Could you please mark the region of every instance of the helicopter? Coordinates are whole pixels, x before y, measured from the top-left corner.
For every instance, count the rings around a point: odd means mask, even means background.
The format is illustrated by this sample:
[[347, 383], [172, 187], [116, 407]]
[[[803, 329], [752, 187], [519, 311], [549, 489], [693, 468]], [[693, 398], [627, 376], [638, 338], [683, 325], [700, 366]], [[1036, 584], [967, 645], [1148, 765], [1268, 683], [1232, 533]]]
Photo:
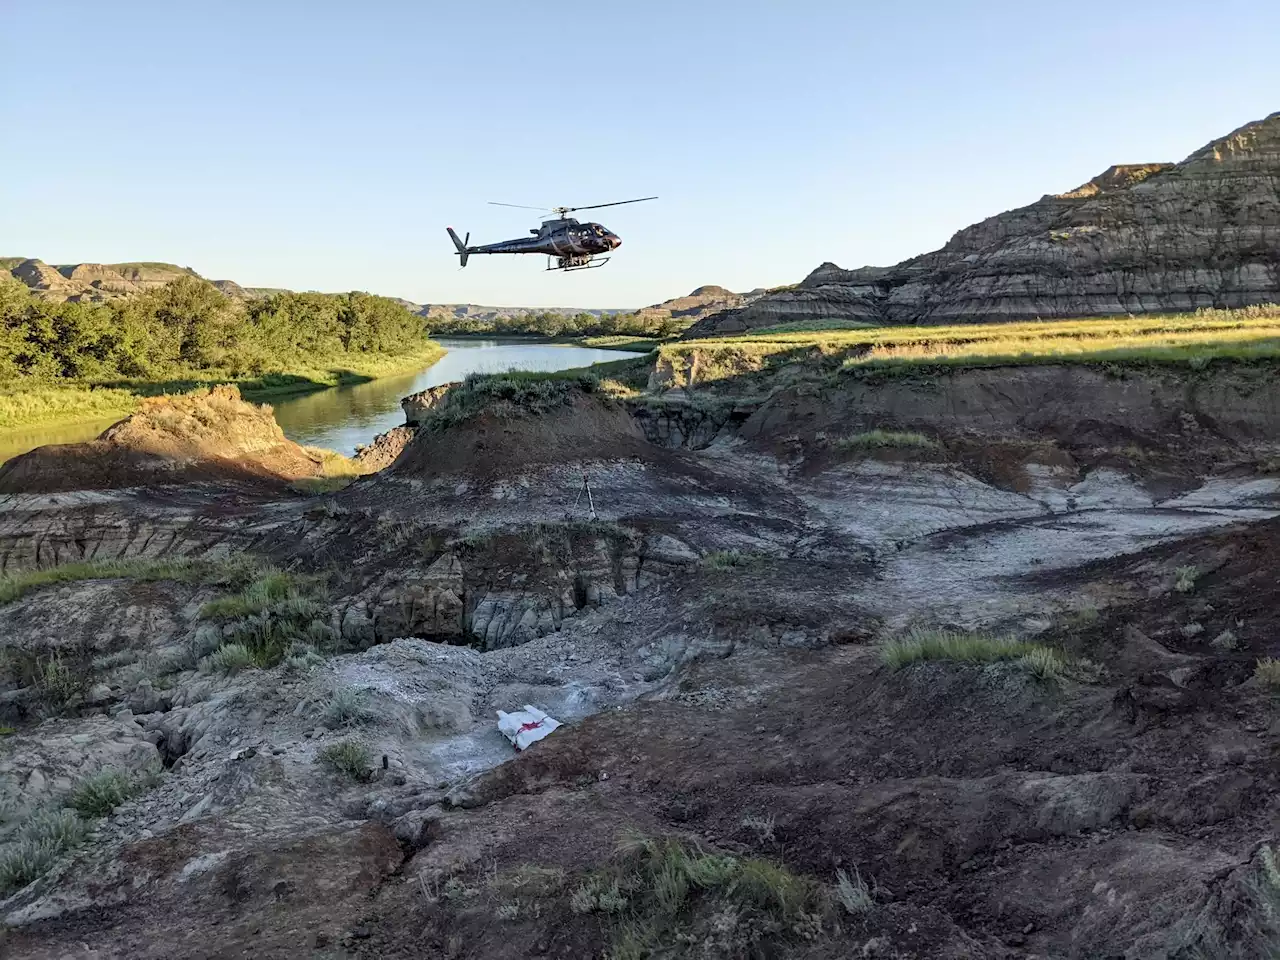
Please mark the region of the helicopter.
[[[540, 227], [529, 231], [533, 236], [477, 246], [469, 246], [469, 233], [461, 240], [451, 226], [446, 228], [460, 258], [461, 267], [465, 267], [471, 254], [545, 254], [548, 258], [547, 270], [568, 271], [599, 268], [611, 258], [604, 256], [621, 245], [621, 238], [599, 223], [582, 223], [567, 215], [573, 212], [654, 200], [657, 196], [602, 204], [574, 207], [564, 206], [549, 208], [555, 215], [553, 219], [543, 221]], [[539, 210], [549, 209], [490, 201], [490, 205]]]

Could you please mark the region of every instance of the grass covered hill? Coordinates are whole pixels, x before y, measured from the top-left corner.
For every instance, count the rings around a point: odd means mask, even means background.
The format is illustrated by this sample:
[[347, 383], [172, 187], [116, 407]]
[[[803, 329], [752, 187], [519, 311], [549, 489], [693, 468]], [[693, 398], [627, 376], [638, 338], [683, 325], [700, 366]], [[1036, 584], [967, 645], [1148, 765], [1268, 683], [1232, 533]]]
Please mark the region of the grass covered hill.
[[245, 395], [254, 399], [376, 377], [426, 365], [441, 354], [441, 349], [424, 335], [422, 319], [390, 299], [364, 293], [322, 294], [280, 292], [247, 301], [227, 296], [208, 281], [185, 274], [143, 294], [105, 301], [57, 302], [41, 297], [16, 279], [0, 276], [0, 427], [47, 421], [79, 419], [130, 412], [141, 395], [181, 391], [218, 382], [239, 382]]
[[783, 324], [733, 336], [686, 340], [659, 346], [656, 357], [656, 383], [665, 387], [749, 390], [790, 371], [847, 376], [915, 375], [954, 368], [1005, 367], [1050, 364], [1080, 364], [1119, 367], [1161, 365], [1203, 370], [1218, 362], [1280, 363], [1280, 304], [1229, 310], [1201, 310], [1193, 313], [1153, 316], [938, 326], [869, 326], [854, 322], [814, 320]]

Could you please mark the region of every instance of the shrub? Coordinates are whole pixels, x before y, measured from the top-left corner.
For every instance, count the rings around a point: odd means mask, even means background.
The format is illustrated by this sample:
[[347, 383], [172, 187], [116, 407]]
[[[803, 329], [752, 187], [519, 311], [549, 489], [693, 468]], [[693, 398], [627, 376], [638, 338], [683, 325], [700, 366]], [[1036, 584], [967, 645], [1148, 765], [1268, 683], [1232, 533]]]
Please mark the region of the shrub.
[[61, 653], [54, 652], [44, 659], [37, 658], [33, 664], [31, 683], [37, 695], [48, 711], [56, 713], [64, 711], [82, 697], [92, 683], [91, 665], [65, 658]]
[[132, 777], [124, 771], [114, 770], [103, 770], [80, 781], [73, 789], [67, 801], [67, 806], [73, 809], [85, 819], [92, 819], [110, 814], [116, 807], [147, 789], [150, 785], [150, 776]]
[[234, 621], [226, 642], [244, 646], [249, 652], [254, 665], [265, 668], [279, 664], [295, 646], [332, 643], [334, 632], [323, 619], [327, 614], [326, 607], [304, 592], [315, 587], [315, 582], [271, 567], [258, 570], [252, 580], [238, 593], [209, 602], [200, 609], [200, 616], [205, 619]]
[[896, 669], [919, 661], [940, 660], [985, 663], [1003, 660], [1016, 660], [1032, 652], [1036, 647], [1010, 636], [993, 636], [926, 629], [914, 629], [905, 637], [884, 641], [880, 647], [881, 658], [887, 665]]
[[741, 820], [741, 826], [755, 835], [760, 844], [774, 843], [775, 839], [776, 818], [772, 813], [764, 816], [749, 815]]
[[830, 893], [821, 884], [793, 873], [772, 861], [710, 853], [674, 839], [659, 840], [636, 836], [623, 841], [615, 868], [593, 876], [576, 889], [569, 906], [576, 912], [625, 912], [628, 920], [616, 928], [611, 956], [668, 956], [678, 944], [690, 941], [689, 925], [699, 913], [730, 911], [742, 921], [735, 925], [733, 956], [772, 955], [764, 941], [795, 935], [811, 938], [820, 934], [831, 907]]
[[299, 580], [291, 574], [273, 567], [265, 567], [253, 579], [236, 594], [219, 598], [203, 605], [199, 613], [201, 619], [236, 619], [259, 613], [272, 603], [294, 596], [300, 588]]
[[284, 670], [293, 673], [307, 673], [314, 667], [324, 662], [324, 658], [309, 646], [295, 646], [289, 652], [284, 661]]
[[29, 818], [17, 832], [13, 842], [0, 856], [0, 897], [5, 897], [21, 889], [47, 872], [59, 858], [82, 843], [87, 837], [87, 825], [70, 809], [37, 813]]
[[835, 890], [836, 899], [849, 915], [861, 915], [870, 911], [874, 904], [870, 890], [860, 874], [856, 869], [852, 878], [842, 869], [837, 872], [837, 880]]
[[1255, 666], [1254, 677], [1263, 687], [1274, 692], [1280, 692], [1280, 660], [1272, 657], [1266, 657], [1258, 660]]
[[372, 758], [367, 748], [356, 742], [347, 740], [331, 744], [320, 751], [317, 758], [332, 771], [352, 781], [361, 783], [369, 781], [372, 776]]
[[229, 676], [254, 666], [254, 658], [248, 647], [240, 643], [227, 643], [199, 662], [202, 673], [218, 673]]
[[324, 723], [333, 728], [354, 725], [369, 722], [377, 718], [377, 714], [368, 707], [368, 691], [346, 687], [342, 687], [334, 690], [323, 714]]
[[832, 446], [840, 451], [879, 449], [936, 450], [941, 447], [938, 442], [920, 433], [910, 432], [887, 431], [878, 429], [833, 440]]
[[570, 907], [573, 913], [584, 914], [598, 912], [608, 914], [621, 912], [628, 905], [627, 897], [621, 892], [618, 879], [592, 875], [575, 889], [570, 899]]
[[915, 629], [905, 637], [886, 640], [880, 644], [880, 657], [886, 665], [895, 670], [923, 661], [946, 661], [983, 664], [1005, 661], [1015, 662], [1028, 673], [1040, 681], [1052, 684], [1060, 682], [1078, 666], [1088, 672], [1089, 664], [1068, 662], [1056, 650], [1009, 636], [993, 636], [927, 629]]
[[1175, 578], [1174, 589], [1180, 593], [1189, 593], [1193, 591], [1200, 574], [1198, 568], [1192, 565], [1178, 567], [1175, 571]]
[[1225, 629], [1210, 641], [1210, 646], [1217, 650], [1226, 651], [1234, 651], [1240, 647], [1240, 643], [1236, 635], [1229, 629]]
[[717, 570], [726, 570], [749, 567], [758, 559], [750, 554], [735, 549], [710, 551], [703, 556], [702, 565], [708, 569]]

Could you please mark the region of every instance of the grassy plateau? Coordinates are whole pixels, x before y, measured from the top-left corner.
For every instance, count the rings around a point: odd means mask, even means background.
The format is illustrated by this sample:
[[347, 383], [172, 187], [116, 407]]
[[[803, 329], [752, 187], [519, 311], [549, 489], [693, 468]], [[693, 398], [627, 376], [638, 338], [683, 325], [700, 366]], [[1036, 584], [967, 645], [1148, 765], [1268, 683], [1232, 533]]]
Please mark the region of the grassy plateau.
[[1128, 366], [1168, 366], [1199, 370], [1215, 363], [1273, 363], [1280, 359], [1280, 306], [1262, 306], [1231, 310], [1202, 310], [1191, 314], [943, 326], [869, 327], [852, 325], [836, 330], [828, 323], [783, 325], [754, 333], [665, 344], [657, 348], [658, 375], [666, 387], [715, 386], [717, 381], [773, 373], [792, 364], [826, 373], [852, 375], [910, 374], [945, 368], [968, 368], [1049, 364], [1086, 364]]

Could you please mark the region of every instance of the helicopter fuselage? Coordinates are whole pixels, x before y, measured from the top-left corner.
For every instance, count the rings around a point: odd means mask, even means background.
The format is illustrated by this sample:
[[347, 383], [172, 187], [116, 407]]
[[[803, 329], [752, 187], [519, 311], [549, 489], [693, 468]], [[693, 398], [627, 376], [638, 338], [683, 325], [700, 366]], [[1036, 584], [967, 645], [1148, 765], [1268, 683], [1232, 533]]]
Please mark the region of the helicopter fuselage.
[[548, 269], [570, 270], [601, 266], [608, 261], [608, 257], [594, 260], [599, 255], [606, 254], [620, 246], [621, 241], [619, 237], [598, 223], [580, 223], [577, 219], [563, 217], [558, 219], [544, 221], [539, 229], [530, 230], [531, 236], [483, 245], [469, 246], [469, 233], [465, 239], [460, 239], [452, 228], [447, 228], [463, 268], [472, 254], [542, 254], [555, 259], [557, 265]]
[[608, 253], [620, 246], [621, 242], [617, 235], [597, 223], [582, 223], [572, 218], [544, 221], [539, 229], [530, 231], [531, 236], [488, 244], [468, 247], [468, 254], [520, 254], [525, 253], [542, 254], [558, 258], [590, 256]]

